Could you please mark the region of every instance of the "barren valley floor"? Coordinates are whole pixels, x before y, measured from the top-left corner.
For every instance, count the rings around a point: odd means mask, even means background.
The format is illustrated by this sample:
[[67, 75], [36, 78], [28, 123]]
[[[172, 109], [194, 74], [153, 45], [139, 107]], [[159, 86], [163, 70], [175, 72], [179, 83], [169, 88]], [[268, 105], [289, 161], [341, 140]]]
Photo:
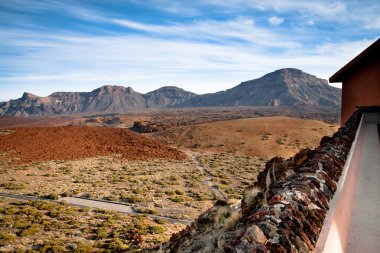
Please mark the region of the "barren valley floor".
[[[123, 115], [99, 116], [90, 118], [82, 117], [63, 120], [61, 125], [86, 125], [82, 127], [43, 128], [44, 124], [51, 126], [50, 122], [58, 122], [57, 119], [25, 119], [39, 128], [15, 128], [23, 125], [22, 119], [2, 118], [0, 137], [0, 192], [29, 195], [54, 199], [68, 197], [77, 197], [125, 203], [132, 206], [140, 215], [128, 215], [100, 209], [70, 206], [64, 203], [55, 203], [36, 200], [17, 200], [1, 197], [0, 250], [48, 250], [54, 248], [61, 250], [92, 250], [131, 251], [146, 248], [155, 249], [172, 234], [180, 231], [185, 225], [160, 218], [165, 217], [172, 219], [193, 220], [219, 200], [226, 200], [232, 203], [239, 203], [245, 188], [255, 182], [257, 174], [262, 170], [266, 160], [276, 155], [288, 157], [303, 148], [316, 146], [323, 135], [331, 135], [337, 129], [337, 125], [319, 121], [280, 117], [266, 117], [225, 120], [218, 116], [212, 122], [202, 121], [199, 115], [194, 114], [192, 124], [174, 124], [154, 133], [135, 134], [124, 128], [131, 128], [135, 120], [145, 120], [166, 122], [178, 119], [178, 112], [166, 115], [161, 111], [155, 115]], [[123, 138], [132, 138], [122, 143]], [[38, 142], [32, 138], [39, 138]]]

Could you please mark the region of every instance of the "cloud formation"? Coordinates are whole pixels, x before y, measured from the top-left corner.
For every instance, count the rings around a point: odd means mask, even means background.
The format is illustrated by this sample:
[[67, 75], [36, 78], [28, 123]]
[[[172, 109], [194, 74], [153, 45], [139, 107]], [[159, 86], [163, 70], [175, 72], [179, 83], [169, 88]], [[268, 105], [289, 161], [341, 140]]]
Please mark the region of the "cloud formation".
[[[327, 78], [377, 38], [380, 27], [375, 18], [369, 23], [372, 12], [365, 4], [359, 9], [359, 2], [318, 1], [314, 3], [289, 1], [224, 0], [182, 1], [151, 0], [143, 1], [99, 1], [97, 5], [90, 1], [32, 1], [18, 0], [18, 6], [4, 0], [0, 4], [0, 89], [0, 101], [18, 97], [26, 90], [39, 95], [49, 95], [52, 91], [77, 90], [90, 90], [105, 84], [116, 84], [132, 86], [139, 91], [144, 92], [166, 85], [176, 85], [197, 93], [211, 92], [232, 87], [242, 81], [252, 79], [279, 68], [295, 67], [323, 78]], [[351, 18], [352, 5], [356, 7], [356, 13], [367, 13], [363, 18]]]
[[278, 25], [284, 22], [284, 19], [279, 17], [273, 16], [272, 18], [271, 16], [268, 20], [268, 22], [272, 24], [273, 25]]

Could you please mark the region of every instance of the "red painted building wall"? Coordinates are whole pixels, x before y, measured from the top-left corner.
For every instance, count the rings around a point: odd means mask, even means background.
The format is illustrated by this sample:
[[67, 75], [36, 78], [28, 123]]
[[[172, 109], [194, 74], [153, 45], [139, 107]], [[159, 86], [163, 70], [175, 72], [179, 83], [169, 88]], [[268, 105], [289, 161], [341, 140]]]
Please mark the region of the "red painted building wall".
[[380, 39], [377, 39], [376, 41], [347, 64], [330, 78], [330, 82], [342, 82], [342, 94], [341, 117], [341, 125], [344, 125], [345, 123], [356, 109], [357, 107], [364, 106], [380, 106]]
[[341, 123], [343, 125], [348, 119], [356, 109], [357, 106], [369, 106], [380, 105], [380, 58], [372, 57], [366, 61], [361, 63], [357, 68], [352, 70], [343, 80], [342, 91]]

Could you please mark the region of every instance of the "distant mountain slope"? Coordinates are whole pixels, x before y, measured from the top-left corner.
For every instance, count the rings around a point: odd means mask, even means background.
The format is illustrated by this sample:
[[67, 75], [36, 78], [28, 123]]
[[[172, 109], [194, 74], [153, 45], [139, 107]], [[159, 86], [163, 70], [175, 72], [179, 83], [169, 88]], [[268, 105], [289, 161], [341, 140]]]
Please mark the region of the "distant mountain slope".
[[225, 91], [200, 96], [192, 101], [193, 106], [232, 106], [236, 105], [257, 106], [290, 106], [301, 105], [324, 106], [336, 107], [340, 105], [341, 97], [341, 93], [340, 89], [328, 85], [327, 81], [301, 71], [297, 69], [286, 68], [269, 73], [258, 79], [243, 82], [237, 86]]
[[189, 101], [193, 98], [199, 95], [186, 91], [177, 87], [171, 86], [165, 86], [167, 87], [163, 87], [156, 90], [143, 95], [146, 100], [146, 103], [149, 108], [156, 108], [175, 107], [185, 103]]
[[19, 116], [33, 116], [56, 115], [84, 113], [121, 113], [129, 109], [138, 108], [155, 108], [188, 107], [229, 106], [241, 105], [248, 106], [295, 106], [306, 105], [318, 107], [329, 107], [336, 108], [340, 106], [341, 98], [341, 93], [340, 89], [329, 86], [327, 81], [295, 69], [286, 68], [272, 72], [258, 79], [243, 82], [237, 86], [227, 90], [209, 94], [198, 95], [173, 86], [167, 86], [145, 94], [140, 94], [129, 87], [115, 86], [104, 86], [89, 92], [57, 92], [45, 97], [41, 97], [25, 92], [21, 98], [0, 103], [0, 115]]
[[21, 116], [27, 116], [31, 115], [36, 116], [62, 114], [102, 112], [119, 112], [127, 109], [136, 108], [142, 108], [146, 106], [144, 97], [129, 87], [127, 88], [120, 86], [104, 86], [89, 92], [56, 92], [47, 97], [39, 97], [29, 93], [24, 93], [21, 98], [0, 104], [0, 112], [2, 115]]

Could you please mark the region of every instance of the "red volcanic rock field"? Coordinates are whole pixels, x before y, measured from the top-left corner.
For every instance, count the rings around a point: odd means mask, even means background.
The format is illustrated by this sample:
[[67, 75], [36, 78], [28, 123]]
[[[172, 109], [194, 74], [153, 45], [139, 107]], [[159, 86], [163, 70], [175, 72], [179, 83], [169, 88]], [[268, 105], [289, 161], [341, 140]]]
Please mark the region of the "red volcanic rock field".
[[15, 158], [16, 163], [26, 163], [53, 160], [70, 160], [91, 157], [104, 156], [114, 154], [121, 154], [121, 157], [130, 160], [142, 160], [158, 158], [179, 160], [186, 157], [184, 153], [174, 148], [164, 145], [159, 142], [134, 133], [126, 129], [77, 126], [66, 126], [62, 127], [46, 127], [14, 128], [9, 134], [0, 134], [0, 153], [5, 154], [5, 158]]

